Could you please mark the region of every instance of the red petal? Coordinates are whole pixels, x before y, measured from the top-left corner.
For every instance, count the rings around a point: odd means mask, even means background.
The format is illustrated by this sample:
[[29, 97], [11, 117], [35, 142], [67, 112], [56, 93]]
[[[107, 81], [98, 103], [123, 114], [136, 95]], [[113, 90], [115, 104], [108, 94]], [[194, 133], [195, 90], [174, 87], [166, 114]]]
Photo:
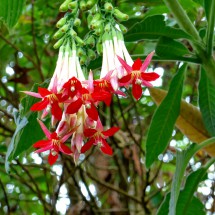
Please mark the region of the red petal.
[[129, 74], [125, 76], [118, 80], [120, 83], [126, 83], [130, 81], [131, 79], [131, 74]]
[[72, 154], [73, 153], [70, 148], [62, 143], [60, 145], [60, 151], [64, 153], [65, 154]]
[[51, 152], [50, 153], [48, 157], [48, 161], [50, 165], [52, 165], [56, 162], [58, 158], [58, 154], [54, 156], [53, 156]]
[[80, 98], [78, 99], [74, 102], [70, 103], [70, 104], [67, 108], [66, 113], [71, 114], [77, 113], [78, 111], [81, 107], [83, 103], [81, 99]]
[[132, 69], [135, 70], [140, 70], [140, 69], [142, 65], [141, 59], [139, 58], [135, 60], [132, 66]]
[[51, 94], [51, 92], [45, 88], [38, 87], [38, 91], [41, 96], [44, 97], [50, 94]]
[[85, 143], [81, 149], [81, 153], [84, 153], [90, 149], [95, 141], [94, 138], [92, 138], [87, 142]]
[[51, 141], [49, 140], [41, 140], [33, 144], [33, 147], [36, 148], [43, 148], [51, 144]]
[[133, 85], [131, 86], [133, 86], [132, 89], [132, 93], [135, 99], [138, 100], [142, 95], [142, 89], [141, 85], [137, 84], [134, 83], [135, 81], [134, 79]]
[[98, 112], [96, 108], [92, 102], [91, 103], [91, 108], [86, 108], [86, 112], [90, 118], [94, 120], [95, 121], [97, 121], [98, 117]]
[[148, 81], [153, 81], [159, 78], [160, 77], [157, 73], [153, 72], [147, 73], [142, 72], [141, 75], [142, 79]]
[[152, 52], [147, 56], [142, 65], [140, 69], [140, 71], [144, 72], [147, 68], [150, 63], [151, 60], [154, 54], [154, 51]]
[[49, 103], [49, 102], [46, 98], [42, 100], [43, 101], [38, 102], [31, 106], [30, 110], [35, 111], [40, 111], [46, 108]]
[[102, 142], [102, 146], [100, 148], [103, 153], [108, 155], [112, 155], [113, 153], [112, 149], [104, 139]]
[[112, 136], [121, 128], [118, 127], [113, 127], [107, 130], [102, 132], [103, 135], [108, 136], [106, 137]]
[[62, 111], [57, 102], [55, 102], [52, 104], [51, 111], [52, 115], [58, 120], [60, 121], [62, 117]]
[[92, 129], [88, 128], [90, 129], [85, 129], [84, 132], [84, 136], [87, 137], [91, 137], [98, 131], [96, 129]]

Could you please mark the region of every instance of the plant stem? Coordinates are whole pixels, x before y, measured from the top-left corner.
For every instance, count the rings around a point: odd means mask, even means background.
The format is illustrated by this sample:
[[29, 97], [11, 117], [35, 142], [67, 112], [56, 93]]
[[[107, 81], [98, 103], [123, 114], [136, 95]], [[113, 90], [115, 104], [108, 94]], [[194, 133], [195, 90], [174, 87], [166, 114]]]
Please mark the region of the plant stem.
[[[202, 65], [204, 68], [209, 79], [211, 79], [214, 86], [215, 86], [215, 61], [212, 56], [208, 56], [207, 50], [205, 45], [203, 45], [203, 42], [198, 33], [198, 32], [194, 26], [184, 10], [178, 1], [179, 0], [163, 0], [164, 2], [167, 6], [174, 16], [177, 22], [181, 28], [193, 37], [192, 43], [193, 47], [201, 61], [202, 61]], [[207, 44], [208, 49], [212, 49], [211, 44]], [[212, 5], [215, 5], [214, 0], [213, 1]], [[213, 14], [210, 15], [213, 16]]]

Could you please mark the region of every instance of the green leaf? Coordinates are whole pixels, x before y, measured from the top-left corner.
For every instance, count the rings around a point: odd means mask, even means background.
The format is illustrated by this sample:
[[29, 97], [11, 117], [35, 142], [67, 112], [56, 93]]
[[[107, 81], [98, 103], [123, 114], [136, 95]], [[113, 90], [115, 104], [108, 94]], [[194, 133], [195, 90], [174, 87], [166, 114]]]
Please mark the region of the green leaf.
[[199, 84], [199, 104], [201, 112], [203, 117], [203, 121], [207, 129], [211, 136], [215, 136], [215, 90], [214, 86], [211, 81], [207, 76], [204, 69], [202, 68], [201, 72], [201, 76]]
[[[9, 169], [9, 161], [10, 161], [15, 158], [23, 152], [30, 148], [35, 142], [41, 139], [45, 136], [37, 121], [37, 117], [39, 113], [30, 111], [30, 107], [36, 102], [38, 101], [38, 99], [34, 97], [30, 96], [25, 96], [27, 97], [23, 98], [19, 112], [16, 112], [15, 115], [16, 130], [12, 138], [7, 152], [5, 166], [7, 173]], [[37, 92], [37, 90], [39, 85], [35, 84], [32, 89], [33, 90], [30, 91]], [[46, 80], [44, 83], [40, 85], [42, 87], [46, 87], [48, 83]]]
[[170, 38], [166, 37], [161, 37], [158, 42], [155, 50], [157, 55], [160, 56], [164, 57], [175, 58], [175, 57], [179, 59], [184, 56], [186, 55], [188, 56], [192, 55], [186, 47], [181, 43]]
[[[193, 196], [197, 188], [199, 183], [203, 180], [207, 172], [207, 169], [215, 162], [215, 158], [213, 158], [203, 167], [194, 172], [193, 172], [187, 177], [186, 182], [184, 188], [180, 192], [177, 204], [176, 211], [176, 215], [190, 215], [194, 214], [203, 215], [205, 214], [204, 209], [204, 207], [200, 200]], [[168, 214], [169, 210], [170, 193], [168, 193], [158, 211], [157, 215]], [[187, 164], [187, 161], [189, 161], [189, 159], [184, 158], [185, 163]], [[181, 165], [184, 166], [186, 166], [185, 165]], [[179, 171], [179, 169], [176, 170]], [[189, 155], [188, 158], [190, 157]]]
[[15, 25], [19, 18], [22, 12], [25, 2], [25, 0], [1, 0], [0, 5], [0, 20], [4, 20], [3, 21], [6, 25], [8, 28], [12, 28]]
[[186, 70], [186, 64], [184, 64], [179, 70], [177, 74], [174, 77], [170, 85], [169, 92], [160, 105], [157, 109], [153, 117], [149, 130], [146, 142], [146, 166], [149, 167], [157, 158], [159, 154], [163, 153], [167, 146], [170, 138], [171, 138], [172, 133], [176, 120], [179, 115], [180, 111], [181, 98], [183, 89], [184, 73]]
[[146, 39], [154, 40], [154, 39], [158, 40], [161, 36], [165, 36], [170, 38], [177, 39], [182, 38], [191, 39], [190, 35], [189, 35], [183, 31], [183, 30], [166, 26], [164, 19], [164, 16], [160, 15], [155, 15], [157, 16], [152, 16], [148, 17], [141, 22], [138, 23], [133, 26], [128, 32], [125, 36], [125, 41], [129, 42], [141, 40]]

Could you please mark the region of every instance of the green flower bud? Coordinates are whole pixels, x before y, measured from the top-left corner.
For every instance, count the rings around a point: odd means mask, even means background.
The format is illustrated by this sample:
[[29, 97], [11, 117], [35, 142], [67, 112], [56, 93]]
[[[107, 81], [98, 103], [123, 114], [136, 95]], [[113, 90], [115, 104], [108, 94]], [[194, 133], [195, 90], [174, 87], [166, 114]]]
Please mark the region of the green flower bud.
[[100, 25], [98, 24], [101, 24], [96, 22], [101, 21], [102, 15], [99, 13], [98, 13], [94, 15], [90, 23], [90, 27], [91, 29], [95, 29], [97, 25], [98, 26]]
[[69, 28], [69, 24], [68, 24], [64, 25], [64, 26], [60, 28], [60, 32], [61, 30], [64, 34]]
[[114, 11], [114, 13], [113, 13], [115, 17], [121, 21], [125, 21], [129, 19], [129, 16], [128, 15], [123, 13], [119, 10], [115, 8]]
[[87, 54], [90, 59], [91, 60], [95, 60], [96, 58], [96, 54], [92, 49], [88, 49], [87, 52]]
[[80, 46], [77, 50], [77, 55], [80, 57], [84, 55], [86, 55], [86, 51], [82, 48]]
[[92, 14], [89, 14], [87, 17], [88, 28], [90, 28], [90, 23], [92, 22], [93, 16]]
[[61, 18], [56, 24], [56, 27], [59, 28], [61, 28], [64, 24], [65, 26], [66, 20], [67, 22], [67, 17], [65, 17]]
[[78, 36], [77, 35], [77, 33], [72, 29], [70, 29], [70, 34], [74, 37]]
[[59, 11], [62, 12], [66, 12], [68, 9], [68, 5], [71, 0], [67, 0], [63, 2], [60, 6]]
[[127, 33], [128, 29], [124, 26], [125, 25], [119, 24], [120, 29], [124, 34]]
[[60, 30], [62, 29], [60, 29], [54, 34], [53, 38], [56, 39], [58, 39], [62, 37], [64, 34], [65, 33]]
[[87, 0], [86, 4], [87, 8], [87, 9], [91, 9], [97, 2], [97, 0]]
[[55, 49], [57, 49], [62, 45], [64, 41], [64, 37], [63, 37], [55, 43], [53, 47]]
[[95, 39], [91, 34], [86, 40], [86, 42], [85, 40], [86, 45], [90, 46], [92, 49], [95, 45]]
[[96, 50], [98, 54], [98, 55], [102, 55], [103, 51], [102, 47], [102, 43], [97, 42], [96, 45]]
[[104, 5], [104, 8], [106, 12], [111, 12], [113, 9], [114, 8], [112, 4], [108, 2], [107, 1]]
[[104, 28], [102, 24], [98, 26], [95, 30], [95, 34], [98, 36], [102, 35], [104, 31]]
[[75, 18], [74, 23], [75, 26], [78, 27], [81, 25], [81, 20], [79, 18]]
[[76, 36], [77, 37], [74, 37], [76, 42], [81, 46], [85, 45], [84, 44], [84, 42], [80, 37]]
[[87, 56], [86, 55], [82, 55], [84, 56], [80, 57], [80, 64], [82, 65], [87, 64]]
[[85, 11], [87, 8], [86, 1], [85, 0], [81, 0], [79, 6], [82, 11]]
[[77, 1], [73, 1], [68, 4], [68, 8], [72, 10], [78, 7], [78, 1], [76, 0]]
[[90, 25], [91, 29], [95, 30], [93, 29], [97, 29], [101, 27], [102, 25], [103, 27], [103, 22], [105, 21], [99, 20], [94, 22]]
[[91, 9], [90, 11], [92, 15], [95, 15], [98, 11], [97, 5], [95, 4]]
[[104, 30], [106, 32], [110, 32], [112, 27], [110, 23], [109, 23], [105, 25]]

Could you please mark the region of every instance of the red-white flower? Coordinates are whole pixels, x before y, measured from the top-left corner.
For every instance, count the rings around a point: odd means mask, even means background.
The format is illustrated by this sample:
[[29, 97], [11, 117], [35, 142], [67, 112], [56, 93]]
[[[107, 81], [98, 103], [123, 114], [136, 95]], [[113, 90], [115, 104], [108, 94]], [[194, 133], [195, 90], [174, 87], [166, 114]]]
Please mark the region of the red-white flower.
[[50, 153], [48, 157], [48, 161], [50, 165], [53, 165], [57, 160], [59, 152], [70, 155], [73, 153], [71, 149], [67, 146], [66, 147], [65, 143], [67, 140], [73, 133], [76, 128], [71, 131], [62, 137], [62, 138], [58, 136], [56, 132], [51, 133], [43, 123], [42, 121], [38, 120], [39, 123], [43, 131], [47, 138], [47, 140], [41, 140], [37, 142], [32, 146], [36, 148], [41, 148], [37, 150], [34, 152], [38, 153], [50, 150]]
[[153, 72], [145, 72], [151, 60], [154, 53], [155, 52], [151, 52], [147, 57], [143, 63], [142, 63], [140, 59], [135, 60], [132, 66], [132, 67], [125, 62], [119, 55], [118, 58], [122, 65], [124, 67], [128, 74], [121, 78], [119, 81], [122, 85], [126, 86], [131, 83], [132, 85], [132, 93], [135, 99], [137, 100], [141, 97], [142, 93], [142, 89], [141, 85], [143, 85], [147, 87], [151, 87], [153, 85], [149, 82], [155, 80], [160, 77], [159, 76], [157, 73]]
[[106, 141], [107, 138], [114, 135], [119, 129], [118, 127], [113, 127], [105, 131], [104, 130], [101, 122], [99, 118], [98, 117], [96, 128], [94, 129], [88, 128], [84, 130], [84, 136], [89, 138], [89, 140], [85, 143], [81, 149], [81, 152], [84, 153], [88, 150], [94, 145], [97, 145], [102, 152], [108, 155], [112, 155], [113, 153], [112, 149]]

